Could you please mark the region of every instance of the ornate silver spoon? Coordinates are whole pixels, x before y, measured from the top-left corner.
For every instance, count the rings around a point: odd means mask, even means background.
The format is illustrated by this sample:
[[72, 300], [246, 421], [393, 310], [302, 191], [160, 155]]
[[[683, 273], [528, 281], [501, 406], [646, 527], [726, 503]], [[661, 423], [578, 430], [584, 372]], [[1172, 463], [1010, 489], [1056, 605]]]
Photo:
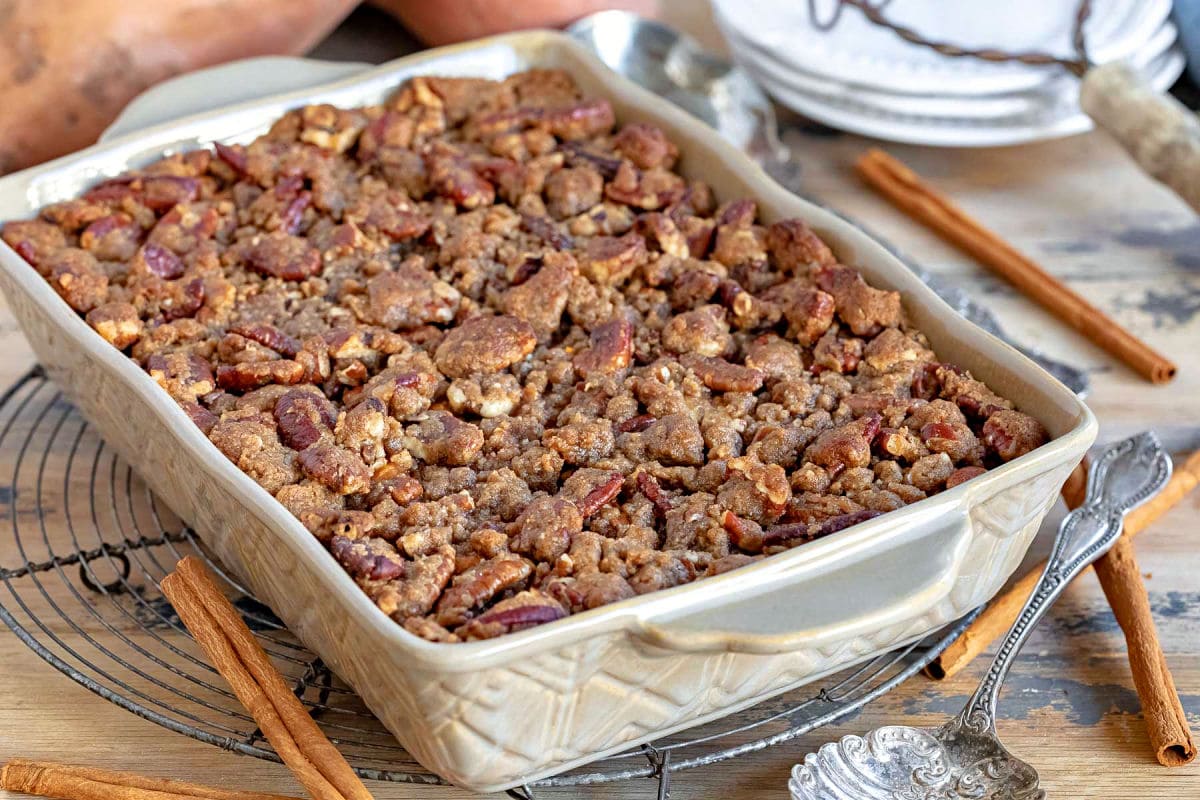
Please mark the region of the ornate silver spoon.
[[1043, 576], [1001, 646], [979, 688], [954, 720], [935, 730], [892, 725], [878, 728], [863, 736], [846, 736], [806, 756], [793, 770], [789, 786], [793, 799], [803, 800], [1041, 800], [1045, 797], [1035, 768], [1011, 755], [1000, 742], [994, 725], [999, 689], [1028, 634], [1071, 580], [1118, 539], [1125, 514], [1157, 493], [1171, 476], [1171, 462], [1155, 434], [1146, 432], [1107, 447], [1091, 465], [1085, 503], [1063, 519]]

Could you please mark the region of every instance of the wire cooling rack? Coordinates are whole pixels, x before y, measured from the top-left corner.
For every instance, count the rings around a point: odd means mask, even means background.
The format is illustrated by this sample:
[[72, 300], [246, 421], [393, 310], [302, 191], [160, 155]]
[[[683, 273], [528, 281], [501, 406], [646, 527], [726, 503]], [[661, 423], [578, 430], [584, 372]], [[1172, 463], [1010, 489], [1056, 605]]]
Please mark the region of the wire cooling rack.
[[[40, 369], [36, 367], [0, 396], [0, 526], [9, 530], [0, 534], [0, 618], [21, 640], [56, 669], [103, 698], [164, 727], [230, 751], [275, 761], [279, 760], [254, 723], [202, 655], [159, 590], [159, 582], [185, 554], [199, 554], [227, 584], [227, 591], [270, 656], [327, 734], [363, 778], [425, 784], [445, 782], [418, 765], [348, 689], [286, 630], [278, 619], [209, 558], [198, 538], [165, 507], [85, 422]], [[538, 788], [595, 784], [639, 778], [656, 780], [659, 798], [669, 797], [671, 775], [784, 743], [851, 713], [911, 677], [940, 652], [970, 620], [965, 619], [925, 640], [880, 656], [845, 672], [763, 703], [749, 711], [593, 762], [584, 768], [528, 784], [508, 793], [516, 798], [534, 798]]]

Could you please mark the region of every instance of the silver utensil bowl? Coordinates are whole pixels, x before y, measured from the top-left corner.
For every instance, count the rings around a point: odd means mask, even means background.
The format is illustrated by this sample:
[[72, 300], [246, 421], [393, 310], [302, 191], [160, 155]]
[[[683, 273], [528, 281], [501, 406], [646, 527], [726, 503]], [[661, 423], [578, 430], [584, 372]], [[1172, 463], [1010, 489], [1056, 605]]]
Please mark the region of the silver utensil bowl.
[[1160, 491], [1171, 474], [1171, 461], [1154, 433], [1143, 433], [1106, 448], [1090, 467], [1086, 502], [1063, 519], [1044, 573], [998, 651], [982, 683], [957, 717], [938, 729], [886, 725], [863, 736], [849, 736], [823, 746], [795, 767], [788, 787], [795, 800], [1038, 800], [1045, 798], [1036, 769], [1007, 752], [997, 736], [995, 722], [999, 688], [1033, 627], [1072, 579], [1120, 537], [1124, 515]]
[[643, 18], [629, 11], [609, 10], [586, 16], [566, 29], [570, 35], [597, 55], [609, 68], [679, 106], [715, 129], [724, 137], [760, 160], [786, 163], [790, 154], [779, 140], [773, 106], [765, 94], [743, 70], [727, 60], [707, 52], [695, 39], [660, 22]]

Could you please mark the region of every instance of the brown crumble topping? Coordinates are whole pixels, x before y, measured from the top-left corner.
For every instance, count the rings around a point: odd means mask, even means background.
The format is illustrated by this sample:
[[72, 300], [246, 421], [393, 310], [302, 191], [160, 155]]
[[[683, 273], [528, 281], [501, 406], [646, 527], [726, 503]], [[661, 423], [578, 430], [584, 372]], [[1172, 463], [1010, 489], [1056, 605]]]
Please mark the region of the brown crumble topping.
[[585, 98], [561, 71], [530, 71], [502, 80], [414, 78], [381, 105], [351, 110], [315, 105], [290, 111], [254, 142], [171, 156], [3, 227], [3, 236], [107, 342], [128, 353], [175, 399], [217, 448], [295, 514], [382, 611], [419, 636], [442, 643], [494, 637], [640, 594], [720, 574], [963, 483], [1046, 442], [1043, 426], [957, 367], [938, 361], [924, 336], [906, 322], [898, 293], [873, 288], [799, 219], [761, 222], [753, 199], [716, 199], [706, 184], [677, 174], [678, 148], [654, 124], [617, 124], [608, 101]]

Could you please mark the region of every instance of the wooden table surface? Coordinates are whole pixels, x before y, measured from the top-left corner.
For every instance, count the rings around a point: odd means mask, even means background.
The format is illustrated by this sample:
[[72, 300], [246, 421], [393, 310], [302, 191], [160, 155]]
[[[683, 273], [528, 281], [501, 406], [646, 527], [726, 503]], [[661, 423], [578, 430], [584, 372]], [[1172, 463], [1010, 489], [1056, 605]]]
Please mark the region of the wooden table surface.
[[[1179, 376], [1171, 386], [1152, 388], [959, 254], [867, 192], [854, 180], [850, 164], [872, 142], [853, 136], [801, 131], [791, 128], [786, 138], [804, 167], [804, 190], [863, 221], [932, 270], [950, 275], [996, 312], [1013, 337], [1088, 368], [1094, 385], [1089, 402], [1101, 421], [1103, 439], [1150, 427], [1164, 433], [1176, 452], [1200, 447], [1200, 231], [1196, 217], [1169, 193], [1140, 175], [1110, 141], [1095, 133], [1038, 145], [978, 150], [942, 150], [886, 146], [965, 208], [1180, 364]], [[1120, 634], [1091, 573], [1071, 587], [1028, 644], [1003, 693], [1000, 732], [1011, 749], [1037, 766], [1049, 796], [1057, 798], [1200, 798], [1200, 764], [1171, 771], [1157, 765], [1150, 753]], [[17, 755], [117, 768], [252, 789], [299, 795], [299, 788], [283, 767], [223, 751], [167, 731], [95, 696], [47, 666], [6, 630], [0, 630], [0, 760]], [[982, 663], [944, 684], [917, 677], [850, 719], [791, 743], [719, 765], [676, 775], [673, 797], [785, 797], [789, 766], [825, 740], [888, 723], [929, 724], [958, 709], [981, 675]], [[1199, 492], [1138, 537], [1138, 551], [1164, 647], [1193, 726], [1200, 727], [1200, 555], [1196, 544]], [[353, 36], [371, 30], [370, 53], [375, 56], [399, 45], [380, 18], [369, 14], [358, 17], [320, 52], [338, 58], [364, 58]], [[0, 307], [0, 385], [6, 385], [32, 364], [32, 356], [6, 308]], [[649, 781], [588, 789], [539, 790], [537, 797], [621, 798], [654, 796]], [[370, 783], [376, 797], [442, 800], [470, 796], [454, 788]], [[0, 535], [0, 565], [11, 566], [17, 558], [10, 540]], [[0, 494], [0, 528], [14, 510]]]

